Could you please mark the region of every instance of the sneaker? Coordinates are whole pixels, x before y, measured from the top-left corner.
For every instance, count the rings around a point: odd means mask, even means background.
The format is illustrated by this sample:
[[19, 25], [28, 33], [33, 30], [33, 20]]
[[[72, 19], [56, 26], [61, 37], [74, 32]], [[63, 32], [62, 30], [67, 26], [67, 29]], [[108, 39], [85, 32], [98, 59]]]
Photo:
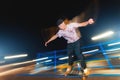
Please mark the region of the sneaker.
[[64, 75], [67, 76], [71, 71], [72, 70], [72, 66], [68, 66], [68, 67]]
[[90, 73], [90, 71], [86, 68], [85, 70], [84, 68], [82, 75], [84, 76], [88, 76]]

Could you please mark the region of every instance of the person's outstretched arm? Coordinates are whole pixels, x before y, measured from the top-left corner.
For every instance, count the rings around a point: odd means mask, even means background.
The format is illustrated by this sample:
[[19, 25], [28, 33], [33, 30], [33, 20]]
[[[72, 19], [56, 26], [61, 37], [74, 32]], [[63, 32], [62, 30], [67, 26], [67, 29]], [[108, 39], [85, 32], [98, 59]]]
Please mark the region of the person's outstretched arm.
[[94, 21], [91, 17], [88, 21], [82, 22], [76, 27], [84, 27], [90, 24], [93, 24], [94, 22]]
[[45, 46], [47, 46], [47, 44], [54, 40], [59, 36], [57, 35], [52, 36], [46, 43], [45, 41]]

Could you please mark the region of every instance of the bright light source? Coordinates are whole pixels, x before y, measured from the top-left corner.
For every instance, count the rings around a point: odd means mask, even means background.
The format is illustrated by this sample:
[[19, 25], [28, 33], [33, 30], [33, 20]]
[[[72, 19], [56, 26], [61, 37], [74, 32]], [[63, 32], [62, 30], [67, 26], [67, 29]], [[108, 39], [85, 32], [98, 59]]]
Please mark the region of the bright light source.
[[[0, 66], [0, 68], [3, 68], [13, 66], [21, 65], [31, 63], [36, 62], [36, 59], [32, 60], [22, 62], [10, 64], [6, 65]], [[51, 60], [47, 61], [45, 62], [48, 62], [53, 61]]]
[[59, 60], [69, 59], [67, 58], [69, 57], [61, 57], [63, 58], [59, 58]]
[[30, 61], [21, 62], [17, 63], [9, 64], [1, 66], [0, 67], [1, 68], [9, 67], [14, 66], [26, 64], [34, 62], [35, 61], [30, 60]]
[[21, 54], [19, 55], [8, 56], [5, 56], [4, 59], [11, 59], [16, 58], [25, 57], [29, 55], [27, 54]]
[[115, 51], [120, 50], [120, 48], [114, 48], [116, 49], [105, 50], [108, 51]]
[[118, 42], [109, 44], [107, 45], [110, 46], [119, 45], [120, 43], [120, 42]]
[[47, 61], [43, 61], [46, 62], [51, 62], [53, 60], [45, 60]]
[[100, 49], [95, 49], [93, 50], [82, 52], [84, 54], [95, 52], [99, 50]]
[[92, 40], [96, 40], [107, 37], [115, 33], [113, 31], [109, 31], [107, 32], [106, 32], [97, 36], [93, 37], [92, 36]]
[[45, 57], [41, 58], [33, 60], [34, 61], [39, 61], [43, 60], [48, 59], [48, 57]]

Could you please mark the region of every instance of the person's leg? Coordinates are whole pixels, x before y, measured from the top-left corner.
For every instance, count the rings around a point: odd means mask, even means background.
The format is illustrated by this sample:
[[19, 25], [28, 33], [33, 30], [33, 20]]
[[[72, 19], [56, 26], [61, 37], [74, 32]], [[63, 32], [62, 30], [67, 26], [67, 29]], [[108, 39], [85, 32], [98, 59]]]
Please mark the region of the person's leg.
[[74, 58], [72, 57], [73, 55], [73, 45], [72, 44], [68, 44], [67, 47], [68, 60], [68, 67], [65, 73], [65, 77], [66, 76], [71, 72], [73, 63], [74, 62]]
[[68, 65], [72, 66], [74, 61], [73, 55], [74, 47], [73, 49], [73, 44], [68, 44], [67, 47], [68, 60]]
[[84, 72], [84, 68], [85, 70], [87, 66], [86, 65], [85, 57], [84, 56], [81, 52], [80, 49], [80, 43], [81, 42], [77, 41], [76, 40], [74, 49], [75, 51], [75, 55], [76, 55], [78, 60], [80, 60], [81, 70], [83, 74]]

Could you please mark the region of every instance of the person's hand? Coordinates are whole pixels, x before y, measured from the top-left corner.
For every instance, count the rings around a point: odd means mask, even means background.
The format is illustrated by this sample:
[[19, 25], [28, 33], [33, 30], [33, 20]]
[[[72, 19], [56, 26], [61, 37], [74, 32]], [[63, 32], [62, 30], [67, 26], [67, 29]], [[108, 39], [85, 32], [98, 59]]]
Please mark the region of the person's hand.
[[91, 17], [88, 21], [89, 24], [93, 24], [94, 22], [94, 21]]
[[48, 42], [45, 42], [45, 46], [47, 47]]

